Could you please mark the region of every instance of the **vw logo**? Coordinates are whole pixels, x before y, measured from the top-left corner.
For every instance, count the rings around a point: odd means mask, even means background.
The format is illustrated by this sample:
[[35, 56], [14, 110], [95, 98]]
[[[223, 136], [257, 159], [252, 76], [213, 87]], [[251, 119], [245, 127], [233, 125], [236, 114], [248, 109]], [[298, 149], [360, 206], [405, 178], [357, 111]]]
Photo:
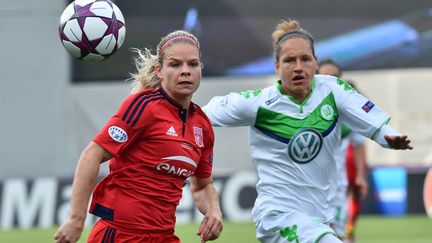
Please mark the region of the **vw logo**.
[[316, 129], [306, 128], [308, 129], [303, 129], [297, 132], [291, 139], [288, 145], [288, 153], [291, 159], [298, 163], [304, 164], [309, 162], [315, 158], [319, 152], [322, 146], [323, 140], [322, 136]]

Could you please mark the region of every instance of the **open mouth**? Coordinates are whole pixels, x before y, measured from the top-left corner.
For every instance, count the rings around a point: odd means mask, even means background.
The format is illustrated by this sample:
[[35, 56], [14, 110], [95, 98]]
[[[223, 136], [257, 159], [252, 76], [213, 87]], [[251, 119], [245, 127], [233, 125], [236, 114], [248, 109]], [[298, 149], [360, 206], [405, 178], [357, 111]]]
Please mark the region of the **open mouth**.
[[301, 85], [305, 79], [305, 77], [301, 75], [297, 75], [293, 77], [292, 82], [294, 84]]
[[294, 76], [295, 77], [291, 80], [295, 81], [298, 81], [304, 79], [304, 76], [300, 75], [298, 75]]

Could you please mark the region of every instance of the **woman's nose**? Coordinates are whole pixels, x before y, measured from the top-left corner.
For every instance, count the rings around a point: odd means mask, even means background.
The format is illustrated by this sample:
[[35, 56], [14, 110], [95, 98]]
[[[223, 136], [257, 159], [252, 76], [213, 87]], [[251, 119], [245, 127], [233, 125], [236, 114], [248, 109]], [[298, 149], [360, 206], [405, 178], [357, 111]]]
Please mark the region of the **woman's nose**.
[[190, 75], [190, 69], [188, 65], [186, 64], [184, 64], [183, 66], [182, 64], [181, 73], [186, 75]]
[[303, 62], [302, 64], [301, 60], [296, 60], [295, 63], [295, 67], [294, 65], [295, 70], [302, 70], [303, 68]]

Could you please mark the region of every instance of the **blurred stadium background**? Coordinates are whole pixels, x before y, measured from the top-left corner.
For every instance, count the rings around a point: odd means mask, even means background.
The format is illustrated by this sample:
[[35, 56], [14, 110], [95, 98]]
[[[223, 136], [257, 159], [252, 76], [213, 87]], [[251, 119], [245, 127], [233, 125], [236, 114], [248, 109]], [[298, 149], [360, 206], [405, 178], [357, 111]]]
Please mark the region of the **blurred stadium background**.
[[[385, 150], [372, 142], [368, 143], [369, 177], [371, 190], [363, 205], [362, 213], [369, 217], [361, 217], [358, 234], [362, 242], [407, 242], [428, 242], [432, 237], [430, 230], [432, 221], [426, 218], [428, 213], [432, 216], [432, 173], [429, 169], [432, 163], [432, 115], [430, 91], [432, 87], [432, 2], [428, 0], [405, 1], [401, 0], [359, 1], [325, 0], [314, 3], [291, 0], [260, 1], [256, 0], [201, 0], [177, 1], [173, 0], [115, 1], [125, 16], [127, 31], [125, 44], [116, 55], [101, 63], [91, 64], [72, 60], [60, 43], [57, 31], [60, 15], [70, 0], [12, 1], [0, 0], [0, 68], [1, 72], [0, 91], [1, 131], [0, 152], [0, 242], [31, 242], [37, 234], [51, 237], [54, 227], [62, 222], [68, 214], [71, 184], [76, 161], [81, 151], [117, 108], [130, 91], [126, 80], [134, 70], [130, 47], [156, 47], [160, 37], [175, 29], [186, 29], [195, 33], [201, 40], [205, 66], [201, 87], [195, 98], [196, 103], [203, 105], [212, 97], [230, 92], [264, 87], [275, 82], [271, 60], [272, 50], [270, 36], [274, 26], [280, 19], [289, 17], [300, 21], [303, 27], [316, 37], [318, 59], [332, 57], [344, 67], [346, 79], [355, 81], [360, 91], [392, 115], [391, 125], [411, 137], [415, 150], [401, 152]], [[222, 208], [228, 224], [225, 228], [228, 233], [223, 242], [249, 242], [245, 235], [254, 235], [249, 213], [256, 195], [254, 188], [257, 178], [249, 162], [246, 128], [228, 129], [216, 129], [215, 183], [220, 193]], [[186, 187], [177, 214], [180, 229], [194, 233], [199, 215], [194, 209], [191, 196]], [[38, 232], [26, 240], [13, 233], [26, 229]], [[87, 225], [91, 225], [95, 218], [89, 215]], [[388, 227], [388, 233], [376, 233], [377, 228], [383, 231]], [[245, 241], [235, 241], [237, 233]], [[105, 165], [100, 176], [108, 172]]]

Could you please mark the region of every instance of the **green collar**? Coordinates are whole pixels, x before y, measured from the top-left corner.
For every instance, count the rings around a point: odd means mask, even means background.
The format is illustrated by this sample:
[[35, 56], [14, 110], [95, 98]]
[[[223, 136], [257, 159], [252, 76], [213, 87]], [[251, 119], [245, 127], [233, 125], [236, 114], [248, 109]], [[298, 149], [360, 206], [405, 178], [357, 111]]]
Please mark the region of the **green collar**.
[[315, 90], [316, 84], [315, 78], [313, 78], [311, 87], [311, 91], [304, 101], [300, 103], [291, 96], [283, 93], [281, 88], [282, 82], [281, 80], [278, 80], [276, 84], [276, 88], [277, 88], [280, 94], [287, 97], [296, 104], [302, 106], [309, 100], [312, 95], [313, 91]]

